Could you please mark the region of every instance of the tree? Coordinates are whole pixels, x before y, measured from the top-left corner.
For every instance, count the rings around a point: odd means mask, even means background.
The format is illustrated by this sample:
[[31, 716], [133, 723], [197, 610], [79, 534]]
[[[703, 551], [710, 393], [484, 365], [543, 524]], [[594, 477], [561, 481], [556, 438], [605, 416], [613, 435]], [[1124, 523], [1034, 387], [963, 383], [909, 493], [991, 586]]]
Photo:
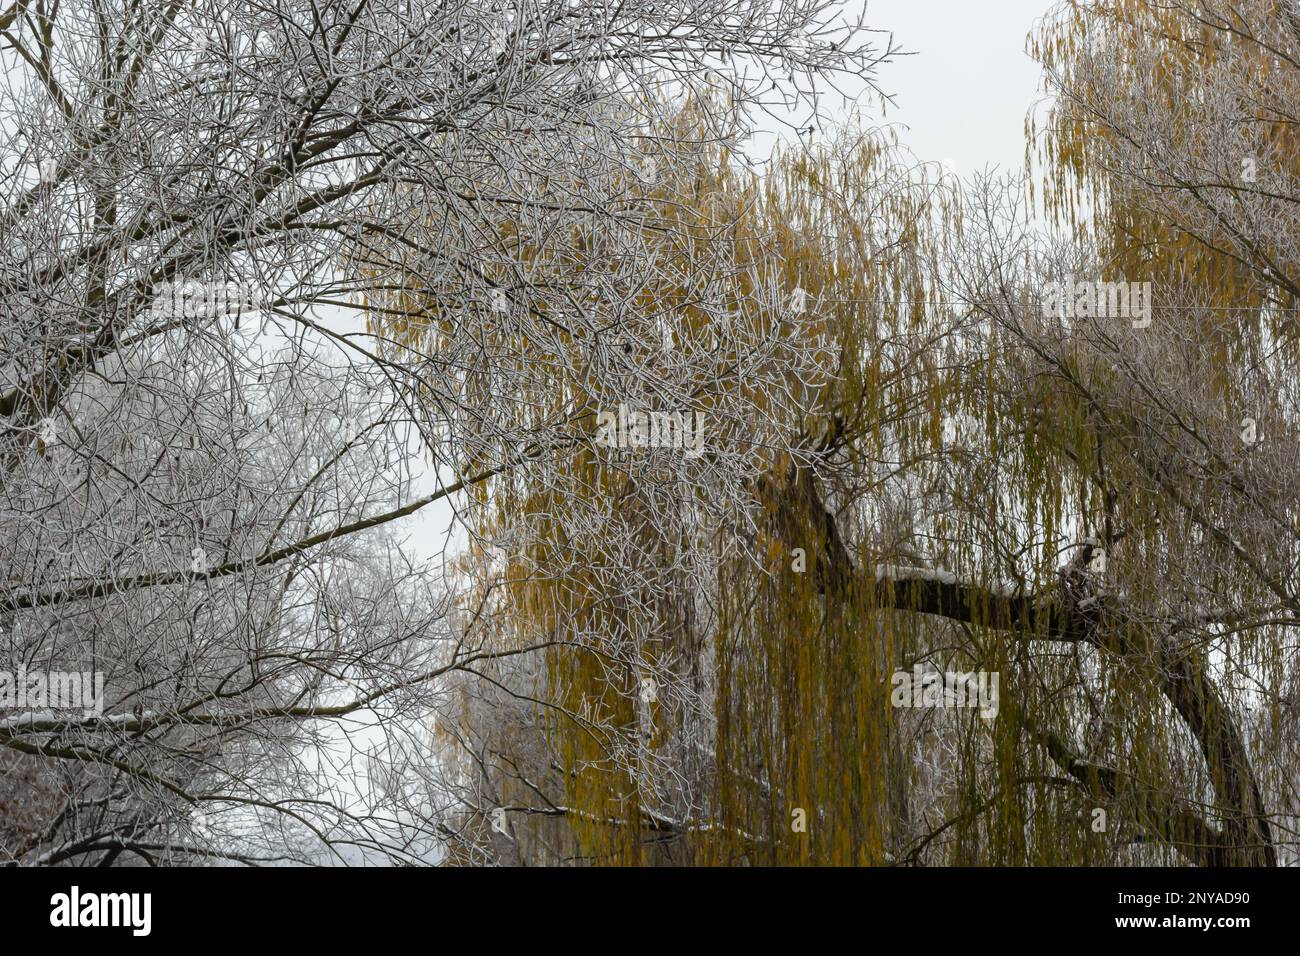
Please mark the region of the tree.
[[[503, 274], [512, 300], [528, 300], [538, 280], [483, 252], [503, 209], [523, 210], [540, 234], [583, 216], [596, 243], [615, 233], [621, 211], [608, 177], [661, 89], [726, 84], [738, 112], [761, 104], [775, 69], [810, 79], [843, 70], [869, 77], [881, 55], [821, 4], [486, 2], [229, 3], [95, 4], [16, 1], [0, 9], [5, 68], [0, 273], [0, 518], [4, 539], [0, 620], [14, 667], [106, 673], [103, 714], [23, 711], [0, 720], [7, 792], [0, 810], [0, 852], [13, 861], [351, 860], [357, 853], [402, 861], [436, 858], [437, 817], [425, 779], [432, 745], [420, 721], [435, 709], [444, 676], [521, 650], [472, 647], [447, 622], [450, 598], [435, 569], [390, 534], [395, 522], [519, 465], [519, 453], [551, 430], [464, 431], [483, 406], [457, 375], [468, 355], [487, 378], [513, 365], [462, 340], [422, 353], [379, 317], [363, 330], [358, 318], [435, 267], [492, 315]], [[546, 179], [559, 206], [521, 196], [520, 176]], [[420, 489], [413, 446], [433, 457]], [[49, 813], [32, 812], [39, 795], [52, 794]], [[421, 227], [433, 220], [444, 229], [433, 243]]]
[[[761, 186], [716, 175], [718, 190], [679, 188], [703, 212], [720, 193], [763, 224], [749, 261], [799, 270], [812, 318], [838, 359], [815, 394], [781, 407], [776, 377], [756, 388], [756, 421], [725, 424], [711, 440], [724, 449], [763, 428], [782, 440], [734, 484], [692, 480], [684, 463], [633, 449], [619, 458], [595, 444], [564, 460], [565, 479], [539, 469], [528, 495], [496, 497], [502, 523], [519, 527], [530, 514], [586, 516], [563, 540], [573, 557], [557, 560], [550, 536], [527, 537], [511, 566], [516, 592], [502, 607], [504, 634], [565, 634], [582, 666], [553, 663], [543, 679], [496, 678], [558, 716], [549, 737], [531, 736], [529, 764], [514, 761], [516, 742], [492, 735], [490, 696], [462, 712], [481, 754], [473, 786], [499, 794], [516, 829], [514, 850], [545, 860], [728, 862], [1273, 865], [1295, 859], [1296, 401], [1288, 77], [1298, 33], [1289, 10], [1268, 4], [1134, 4], [1065, 4], [1035, 43], [1056, 100], [1041, 146], [1047, 206], [1065, 235], [1033, 228], [1033, 193], [1019, 180], [978, 179], [957, 193], [930, 190], [877, 143], [789, 158]], [[891, 678], [923, 664], [949, 674], [999, 674], [997, 711], [892, 707]], [[663, 483], [709, 505], [671, 507], [644, 473], [659, 471]], [[761, 329], [757, 297], [738, 295], [738, 307]]]

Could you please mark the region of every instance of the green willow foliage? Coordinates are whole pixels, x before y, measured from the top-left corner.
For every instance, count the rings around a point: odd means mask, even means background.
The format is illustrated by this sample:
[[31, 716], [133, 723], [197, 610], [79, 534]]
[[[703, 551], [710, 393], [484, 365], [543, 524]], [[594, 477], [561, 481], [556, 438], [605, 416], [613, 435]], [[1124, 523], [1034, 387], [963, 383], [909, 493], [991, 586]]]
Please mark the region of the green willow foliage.
[[1112, 569], [1127, 605], [1116, 654], [1138, 679], [1126, 693], [1159, 687], [1163, 700], [1125, 702], [1126, 732], [1136, 765], [1145, 769], [1154, 792], [1178, 795], [1228, 845], [1210, 860], [1239, 863], [1273, 862], [1272, 843], [1293, 860], [1296, 792], [1294, 625], [1298, 521], [1295, 496], [1297, 379], [1296, 300], [1294, 106], [1300, 99], [1300, 21], [1289, 4], [1205, 3], [1195, 11], [1153, 2], [1065, 3], [1030, 45], [1043, 64], [1057, 104], [1038, 143], [1044, 205], [1059, 224], [1069, 223], [1086, 236], [1104, 273], [1153, 281], [1160, 299], [1155, 334], [1130, 351], [1098, 334], [1079, 336], [1057, 379], [1070, 416], [1083, 430], [1066, 454], [1082, 448], [1113, 534], [1124, 536]]
[[[700, 125], [699, 150], [662, 157], [652, 186], [630, 175], [627, 230], [602, 246], [578, 226], [537, 234], [503, 223], [501, 241], [542, 274], [636, 278], [620, 303], [615, 359], [567, 332], [544, 344], [497, 330], [517, 373], [479, 387], [514, 420], [501, 433], [536, 436], [527, 462], [473, 486], [475, 531], [486, 540], [515, 542], [503, 574], [470, 556], [464, 569], [479, 582], [465, 608], [488, 647], [523, 650], [544, 642], [545, 665], [532, 676], [495, 672], [537, 720], [531, 743], [497, 725], [474, 693], [444, 726], [476, 726], [486, 744], [467, 776], [464, 817], [486, 855], [508, 859], [485, 825], [484, 792], [513, 810], [515, 853], [531, 862], [751, 864], [1269, 864], [1294, 859], [1296, 797], [1297, 436], [1292, 242], [1279, 185], [1293, 186], [1282, 101], [1297, 91], [1260, 64], [1292, 68], [1297, 31], [1267, 4], [1249, 5], [1255, 32], [1200, 21], [1160, 4], [1066, 4], [1033, 41], [1056, 99], [1044, 134], [1030, 127], [1045, 208], [1071, 235], [1063, 246], [1033, 235], [1019, 185], [934, 183], [883, 135], [846, 134], [826, 145], [780, 154], [761, 178], [742, 171], [687, 107], [678, 122]], [[603, 447], [591, 441], [596, 415], [649, 381], [710, 417], [709, 452], [696, 463]], [[1071, 277], [1153, 282], [1156, 320], [1144, 329], [1115, 316], [1045, 317], [1038, 302], [1047, 283]], [[941, 671], [999, 674], [998, 712], [891, 707], [891, 675], [923, 663]], [[453, 343], [453, 321], [416, 295], [414, 338]], [[1257, 121], [1225, 158], [1224, 102]], [[1229, 177], [1245, 154], [1275, 173], [1268, 190]], [[1264, 441], [1243, 438], [1242, 419], [1256, 422]]]

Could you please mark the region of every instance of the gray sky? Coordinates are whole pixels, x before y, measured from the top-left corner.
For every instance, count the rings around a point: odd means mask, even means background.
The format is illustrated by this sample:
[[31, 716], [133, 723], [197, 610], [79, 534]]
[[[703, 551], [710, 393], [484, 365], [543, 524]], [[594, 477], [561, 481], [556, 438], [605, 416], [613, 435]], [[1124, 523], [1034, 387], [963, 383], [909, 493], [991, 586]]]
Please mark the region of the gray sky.
[[[850, 0], [850, 13], [865, 7], [867, 27], [893, 32], [895, 45], [912, 52], [879, 69], [878, 84], [896, 100], [884, 115], [875, 99], [860, 95], [860, 87], [844, 90], [859, 102], [844, 104], [837, 95], [822, 104], [833, 119], [846, 118], [856, 109], [862, 113], [864, 126], [895, 125], [901, 140], [921, 161], [949, 161], [961, 177], [991, 166], [1018, 171], [1023, 167], [1025, 116], [1040, 98], [1040, 69], [1025, 53], [1026, 37], [1054, 3], [1050, 0], [859, 0], [855, 7]], [[784, 141], [794, 139], [766, 117], [759, 123], [771, 128], [755, 135], [751, 155], [766, 155], [776, 132]]]
[[991, 165], [1018, 170], [1023, 166], [1025, 116], [1039, 98], [1041, 69], [1024, 53], [1026, 37], [1053, 4], [1045, 0], [871, 0], [866, 5], [868, 26], [893, 31], [897, 44], [916, 53], [881, 69], [881, 85], [896, 98], [897, 107], [886, 119], [911, 127], [900, 131], [901, 139], [923, 160], [951, 159], [962, 176]]

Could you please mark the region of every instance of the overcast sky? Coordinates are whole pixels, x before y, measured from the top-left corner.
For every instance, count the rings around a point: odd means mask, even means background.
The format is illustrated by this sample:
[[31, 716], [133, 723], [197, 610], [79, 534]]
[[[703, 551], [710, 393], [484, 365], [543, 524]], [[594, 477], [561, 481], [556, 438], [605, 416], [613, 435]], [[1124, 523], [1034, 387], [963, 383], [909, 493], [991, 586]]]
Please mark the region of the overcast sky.
[[[1047, 0], [855, 0], [866, 12], [867, 27], [893, 32], [895, 45], [912, 52], [879, 69], [878, 84], [895, 98], [895, 105], [882, 115], [879, 103], [854, 88], [845, 91], [859, 97], [857, 104], [826, 101], [823, 107], [836, 119], [845, 118], [856, 106], [867, 126], [895, 124], [901, 139], [922, 161], [949, 161], [962, 177], [990, 166], [1019, 171], [1023, 166], [1025, 116], [1040, 98], [1040, 68], [1025, 54], [1026, 37], [1053, 5]], [[775, 133], [792, 140], [768, 119], [768, 135], [756, 134], [753, 153], [767, 153]]]
[[866, 5], [868, 26], [893, 31], [897, 44], [916, 53], [881, 69], [881, 85], [896, 97], [897, 107], [887, 119], [908, 125], [901, 138], [923, 160], [951, 159], [962, 176], [983, 168], [987, 164], [1016, 169], [1023, 167], [1025, 116], [1039, 96], [1041, 70], [1025, 53], [1026, 37], [1052, 6], [1047, 0], [870, 0]]

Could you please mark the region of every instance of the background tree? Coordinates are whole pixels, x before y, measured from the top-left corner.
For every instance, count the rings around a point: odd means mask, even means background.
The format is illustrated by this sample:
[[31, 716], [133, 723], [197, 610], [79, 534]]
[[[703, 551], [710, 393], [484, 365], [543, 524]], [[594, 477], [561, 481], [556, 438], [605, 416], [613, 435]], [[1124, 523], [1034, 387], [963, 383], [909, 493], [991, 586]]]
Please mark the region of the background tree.
[[[814, 399], [771, 414], [784, 441], [727, 498], [737, 511], [727, 522], [700, 518], [695, 537], [678, 534], [669, 509], [595, 485], [586, 495], [618, 516], [587, 525], [573, 573], [586, 599], [561, 616], [537, 616], [524, 600], [503, 609], [514, 634], [544, 625], [577, 636], [581, 650], [619, 648], [608, 620], [587, 635], [574, 624], [578, 608], [620, 601], [618, 627], [639, 617], [674, 649], [651, 707], [637, 704], [635, 669], [585, 682], [566, 671], [543, 710], [604, 688], [598, 740], [576, 721], [548, 742], [552, 775], [531, 794], [505, 753], [479, 771], [513, 787], [511, 818], [570, 817], [565, 858], [629, 861], [1270, 865], [1295, 859], [1295, 367], [1289, 249], [1288, 70], [1297, 35], [1288, 10], [1267, 4], [1180, 5], [1066, 4], [1036, 42], [1055, 101], [1041, 145], [1047, 204], [1065, 235], [1035, 229], [1031, 191], [1015, 180], [970, 182], [959, 197], [929, 192], [898, 172], [875, 178], [842, 154], [789, 160], [760, 186], [730, 185], [764, 225], [753, 258], [807, 269], [811, 327], [825, 330], [838, 361]], [[921, 661], [946, 671], [1000, 673], [1000, 709], [992, 721], [966, 711], [901, 712], [888, 706], [888, 677]], [[1151, 281], [1156, 295], [1150, 317], [1108, 313], [1048, 314], [1042, 306], [1051, 282]], [[687, 579], [689, 617], [665, 615], [637, 590], [586, 568], [710, 568]], [[530, 593], [563, 594], [576, 587], [549, 563], [518, 565]], [[499, 500], [509, 522], [534, 510], [530, 499]], [[656, 780], [693, 799], [675, 806], [657, 800]], [[547, 498], [547, 512], [595, 505]], [[887, 155], [866, 168], [896, 170]], [[602, 787], [573, 783], [600, 772]]]

